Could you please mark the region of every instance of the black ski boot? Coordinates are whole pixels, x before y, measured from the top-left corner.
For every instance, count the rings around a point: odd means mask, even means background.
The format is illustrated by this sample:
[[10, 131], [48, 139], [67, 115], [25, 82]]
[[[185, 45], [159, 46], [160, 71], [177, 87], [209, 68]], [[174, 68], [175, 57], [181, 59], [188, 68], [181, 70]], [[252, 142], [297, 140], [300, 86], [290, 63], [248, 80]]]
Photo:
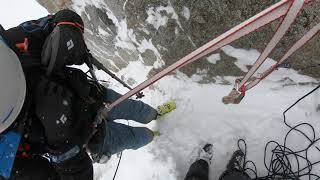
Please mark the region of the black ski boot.
[[211, 164], [211, 162], [213, 154], [213, 145], [208, 143], [209, 144], [207, 144], [200, 150], [198, 154], [198, 158], [196, 159], [202, 159], [206, 161], [207, 162], [209, 163], [207, 164]]
[[220, 176], [219, 180], [251, 180], [250, 176], [246, 173], [244, 169], [245, 155], [242, 150], [238, 150], [233, 153], [233, 154], [227, 165], [227, 170], [223, 172], [224, 173]]
[[227, 170], [237, 170], [242, 172], [243, 170], [244, 172], [244, 168], [243, 165], [244, 167], [245, 154], [240, 150], [238, 150], [234, 152], [232, 156], [227, 165]]

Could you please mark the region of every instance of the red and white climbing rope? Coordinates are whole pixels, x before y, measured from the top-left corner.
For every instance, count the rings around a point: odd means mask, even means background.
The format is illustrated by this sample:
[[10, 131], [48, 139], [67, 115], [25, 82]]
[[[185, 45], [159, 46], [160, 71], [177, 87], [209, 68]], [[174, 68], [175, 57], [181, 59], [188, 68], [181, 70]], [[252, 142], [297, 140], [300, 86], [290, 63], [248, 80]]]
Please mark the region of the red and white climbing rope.
[[168, 67], [163, 70], [151, 78], [145, 81], [118, 99], [110, 105], [105, 107], [109, 110], [116, 106], [127, 99], [136, 94], [157, 81], [167, 75], [171, 72], [176, 70], [186, 65], [202, 58], [206, 56], [216, 50], [240, 38], [277, 19], [282, 18], [282, 22], [274, 36], [269, 43], [264, 51], [256, 62], [253, 67], [239, 84], [239, 89], [244, 86], [265, 60], [279, 41], [288, 30], [291, 25], [294, 21], [299, 13], [303, 8], [303, 6], [314, 0], [283, 0], [265, 10], [221, 35], [184, 57]]
[[282, 63], [295, 52], [303, 46], [310, 40], [320, 32], [320, 23], [315, 26], [308, 32], [298, 41], [292, 46], [278, 62], [260, 75], [258, 78], [254, 78], [254, 80], [250, 82], [250, 83], [246, 85], [246, 90], [248, 90], [252, 88], [258, 84], [259, 82], [265, 78], [275, 70], [276, 70], [281, 63]]

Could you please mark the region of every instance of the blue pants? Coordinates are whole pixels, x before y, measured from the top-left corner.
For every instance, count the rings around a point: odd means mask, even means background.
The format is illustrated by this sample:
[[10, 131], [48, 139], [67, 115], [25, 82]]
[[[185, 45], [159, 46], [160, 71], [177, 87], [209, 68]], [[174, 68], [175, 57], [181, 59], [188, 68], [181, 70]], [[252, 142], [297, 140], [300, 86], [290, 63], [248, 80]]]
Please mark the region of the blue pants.
[[[120, 152], [126, 149], [137, 149], [144, 146], [149, 143], [153, 140], [153, 132], [147, 128], [143, 127], [132, 127], [119, 123], [113, 122], [113, 120], [120, 119], [133, 120], [140, 123], [146, 124], [157, 118], [157, 112], [155, 109], [141, 101], [131, 100], [133, 99], [128, 99], [111, 110], [108, 115], [108, 118], [105, 124], [105, 133], [103, 137], [96, 143], [91, 143], [90, 146], [91, 146], [90, 150], [94, 153], [98, 153], [103, 154], [109, 156]], [[106, 89], [105, 97], [104, 101], [110, 104], [122, 96], [114, 91], [110, 89]]]

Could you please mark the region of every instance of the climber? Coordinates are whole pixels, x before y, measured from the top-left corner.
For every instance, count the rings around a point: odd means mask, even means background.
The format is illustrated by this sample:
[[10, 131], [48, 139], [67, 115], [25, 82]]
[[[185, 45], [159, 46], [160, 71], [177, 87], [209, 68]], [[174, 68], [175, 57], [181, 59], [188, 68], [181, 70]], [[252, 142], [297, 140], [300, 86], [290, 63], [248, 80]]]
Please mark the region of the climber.
[[[36, 55], [36, 52], [41, 54], [41, 51], [29, 51], [28, 47], [32, 50], [38, 50], [35, 48], [40, 47], [34, 39], [43, 39], [44, 34], [40, 33], [30, 39], [24, 38], [22, 43], [16, 43], [14, 38], [22, 37], [22, 26], [5, 31], [1, 26], [1, 77], [1, 101], [0, 110], [2, 119], [0, 126], [1, 131], [0, 152], [0, 179], [25, 180], [29, 179], [36, 180], [51, 179], [55, 180], [76, 179], [88, 180], [93, 179], [93, 169], [91, 160], [82, 145], [84, 141], [86, 132], [89, 132], [90, 128], [85, 127], [86, 123], [77, 119], [72, 110], [83, 101], [79, 99], [75, 99], [72, 91], [62, 82], [56, 82], [58, 78], [46, 76], [46, 70], [39, 66], [40, 59], [41, 55]], [[57, 21], [63, 17], [67, 17], [68, 14], [61, 12], [56, 14], [55, 20]], [[5, 64], [9, 62], [17, 64]]]
[[[23, 163], [37, 158], [44, 164], [42, 156], [46, 157], [51, 163], [46, 165], [55, 169], [53, 176], [57, 176], [61, 179], [72, 177], [76, 179], [93, 179], [92, 164], [86, 150], [90, 151], [92, 156], [97, 162], [102, 156], [107, 157], [126, 149], [137, 149], [149, 143], [157, 133], [143, 127], [131, 127], [112, 121], [116, 119], [124, 119], [133, 120], [145, 124], [173, 110], [176, 106], [174, 102], [170, 101], [156, 109], [140, 101], [128, 100], [111, 110], [103, 122], [96, 124], [94, 120], [100, 107], [107, 103], [111, 103], [121, 95], [110, 89], [106, 88], [94, 81], [88, 79], [86, 74], [79, 69], [68, 67], [68, 65], [79, 65], [87, 62], [88, 52], [83, 37], [84, 28], [81, 16], [70, 10], [61, 10], [54, 15], [50, 15], [36, 20], [23, 23], [17, 27], [4, 31], [6, 41], [17, 54], [22, 66], [26, 78], [27, 90], [26, 102], [32, 105], [24, 104], [24, 112], [26, 119], [23, 123], [23, 132], [16, 158]], [[14, 172], [24, 172], [17, 170], [12, 173], [13, 177], [17, 176]], [[14, 168], [21, 167], [15, 163]]]
[[[213, 155], [213, 145], [208, 143], [204, 147], [199, 150], [197, 159], [190, 167], [185, 178], [185, 180], [209, 180], [209, 173], [211, 162]], [[219, 180], [251, 180], [251, 179], [244, 169], [244, 160], [245, 156], [242, 150], [238, 150], [233, 153], [233, 154], [227, 165], [226, 169], [219, 178]]]

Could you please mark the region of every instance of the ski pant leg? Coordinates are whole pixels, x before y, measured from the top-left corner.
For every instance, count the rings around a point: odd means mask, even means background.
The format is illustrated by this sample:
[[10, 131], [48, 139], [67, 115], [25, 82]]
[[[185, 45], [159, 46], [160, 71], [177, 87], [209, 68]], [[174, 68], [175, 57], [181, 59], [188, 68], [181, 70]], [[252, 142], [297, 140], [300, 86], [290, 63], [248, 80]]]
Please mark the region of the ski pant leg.
[[239, 171], [235, 170], [228, 170], [224, 172], [219, 178], [219, 180], [251, 180], [251, 178], [244, 172]]
[[[140, 123], [146, 124], [157, 118], [158, 112], [157, 114], [157, 110], [153, 108], [149, 105], [141, 101], [134, 100], [132, 99], [128, 99], [112, 109], [109, 113], [108, 120], [123, 119], [129, 120], [133, 120]], [[122, 95], [110, 89], [106, 88], [106, 90], [104, 100], [106, 102], [111, 103], [113, 102], [122, 96]]]
[[120, 152], [126, 149], [132, 149], [134, 150], [142, 147], [146, 145], [152, 141], [153, 139], [153, 132], [147, 128], [143, 127], [131, 127], [120, 123], [112, 122], [114, 121], [110, 121], [106, 123], [106, 129], [104, 137], [102, 138], [97, 142], [92, 141], [89, 145], [90, 150], [92, 153], [103, 154], [109, 156]]
[[209, 164], [204, 160], [201, 159], [193, 163], [190, 167], [184, 180], [208, 180], [209, 178]]

